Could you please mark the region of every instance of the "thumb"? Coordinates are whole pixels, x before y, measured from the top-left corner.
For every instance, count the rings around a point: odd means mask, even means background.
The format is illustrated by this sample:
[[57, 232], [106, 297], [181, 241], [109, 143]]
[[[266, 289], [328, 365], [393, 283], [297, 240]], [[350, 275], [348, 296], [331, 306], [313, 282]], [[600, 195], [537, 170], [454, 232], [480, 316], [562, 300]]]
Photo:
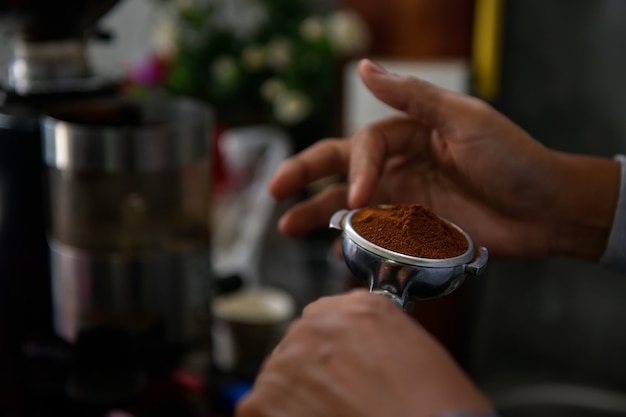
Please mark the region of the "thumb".
[[407, 114], [422, 124], [429, 127], [443, 127], [445, 120], [445, 107], [443, 103], [449, 92], [420, 79], [412, 77], [394, 75], [370, 60], [364, 59], [359, 62], [358, 69], [359, 74], [364, 84], [372, 93], [377, 98], [388, 105]]

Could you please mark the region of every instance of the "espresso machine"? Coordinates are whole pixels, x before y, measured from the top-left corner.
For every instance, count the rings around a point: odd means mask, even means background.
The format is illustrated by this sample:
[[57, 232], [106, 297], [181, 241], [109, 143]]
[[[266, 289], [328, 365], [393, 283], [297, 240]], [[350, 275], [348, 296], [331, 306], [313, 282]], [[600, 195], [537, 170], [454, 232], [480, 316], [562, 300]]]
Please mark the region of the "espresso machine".
[[194, 100], [156, 95], [136, 99], [124, 93], [121, 80], [93, 70], [87, 56], [88, 42], [107, 36], [99, 31], [98, 21], [117, 4], [117, 0], [0, 0], [0, 23], [12, 49], [11, 58], [3, 68], [0, 89], [0, 414], [19, 416], [60, 415], [99, 415], [107, 409], [127, 403], [164, 369], [179, 366], [185, 352], [204, 349], [209, 289], [211, 284], [209, 208], [212, 122], [210, 109]]

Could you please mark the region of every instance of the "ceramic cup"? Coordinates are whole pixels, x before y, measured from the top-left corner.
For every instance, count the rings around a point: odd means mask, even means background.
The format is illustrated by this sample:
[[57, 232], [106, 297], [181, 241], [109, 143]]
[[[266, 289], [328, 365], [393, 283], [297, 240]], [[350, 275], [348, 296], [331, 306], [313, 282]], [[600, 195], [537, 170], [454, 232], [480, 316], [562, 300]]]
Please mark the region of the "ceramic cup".
[[281, 339], [296, 313], [296, 304], [293, 296], [285, 291], [275, 288], [260, 286], [245, 288], [226, 294], [215, 297], [212, 304], [213, 322], [213, 358], [215, 366], [221, 371], [242, 377], [254, 377], [263, 361]]

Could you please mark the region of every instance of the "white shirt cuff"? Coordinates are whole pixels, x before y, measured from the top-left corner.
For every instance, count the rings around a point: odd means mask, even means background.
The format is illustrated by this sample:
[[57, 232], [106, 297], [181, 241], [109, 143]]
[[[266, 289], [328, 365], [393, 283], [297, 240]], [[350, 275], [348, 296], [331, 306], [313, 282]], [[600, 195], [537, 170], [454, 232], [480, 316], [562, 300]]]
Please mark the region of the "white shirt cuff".
[[616, 209], [613, 223], [605, 251], [600, 260], [600, 265], [607, 268], [621, 272], [626, 273], [626, 155], [615, 155], [615, 159], [621, 163], [621, 180], [618, 203]]

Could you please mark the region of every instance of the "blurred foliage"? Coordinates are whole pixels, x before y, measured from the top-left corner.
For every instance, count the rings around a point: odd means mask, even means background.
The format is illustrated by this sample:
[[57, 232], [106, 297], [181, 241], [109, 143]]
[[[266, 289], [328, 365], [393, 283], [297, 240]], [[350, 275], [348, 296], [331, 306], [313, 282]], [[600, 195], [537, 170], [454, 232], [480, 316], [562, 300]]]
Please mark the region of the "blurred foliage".
[[342, 62], [366, 51], [369, 39], [368, 29], [356, 14], [348, 10], [335, 9], [321, 11], [317, 2], [302, 0], [155, 0], [160, 6], [163, 15], [155, 24], [154, 41], [155, 47], [154, 54], [149, 60], [138, 65], [133, 74], [133, 82], [144, 87], [160, 87], [174, 93], [192, 96], [212, 104], [219, 119], [230, 125], [271, 122], [291, 128], [309, 122], [322, 120], [331, 109], [328, 100], [336, 100]]

